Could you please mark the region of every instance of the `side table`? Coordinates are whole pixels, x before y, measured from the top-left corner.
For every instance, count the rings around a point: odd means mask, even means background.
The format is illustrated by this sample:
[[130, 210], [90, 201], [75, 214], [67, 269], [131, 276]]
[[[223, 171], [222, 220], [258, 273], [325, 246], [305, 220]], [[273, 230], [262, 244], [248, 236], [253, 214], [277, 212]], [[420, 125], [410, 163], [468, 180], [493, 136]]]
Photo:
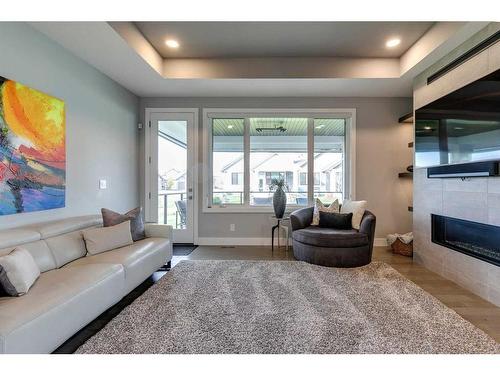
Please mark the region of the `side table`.
[[280, 228], [281, 230], [282, 228], [285, 233], [286, 239], [286, 252], [288, 252], [289, 242], [289, 233], [288, 226], [284, 225], [283, 222], [291, 220], [290, 219], [290, 217], [286, 217], [278, 218], [275, 216], [272, 217], [277, 220], [277, 224], [272, 227], [272, 252], [274, 252], [274, 242], [275, 230], [278, 229], [278, 249], [280, 246]]

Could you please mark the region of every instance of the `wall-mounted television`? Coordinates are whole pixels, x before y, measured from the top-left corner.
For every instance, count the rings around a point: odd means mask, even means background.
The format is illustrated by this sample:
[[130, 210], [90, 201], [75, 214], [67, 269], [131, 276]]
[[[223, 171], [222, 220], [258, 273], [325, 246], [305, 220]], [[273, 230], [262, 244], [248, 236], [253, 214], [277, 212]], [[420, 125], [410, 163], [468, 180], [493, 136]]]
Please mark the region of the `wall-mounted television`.
[[500, 69], [425, 106], [415, 111], [415, 167], [421, 167], [460, 164], [496, 160], [500, 160]]

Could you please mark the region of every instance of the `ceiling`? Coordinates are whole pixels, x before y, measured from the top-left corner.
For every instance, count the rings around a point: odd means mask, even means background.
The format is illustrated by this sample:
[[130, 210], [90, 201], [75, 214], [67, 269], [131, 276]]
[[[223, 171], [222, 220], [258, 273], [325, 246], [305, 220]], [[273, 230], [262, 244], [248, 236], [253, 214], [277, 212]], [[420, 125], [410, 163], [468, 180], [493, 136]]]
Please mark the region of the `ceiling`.
[[[250, 123], [250, 136], [307, 136], [307, 118], [295, 118], [291, 117], [279, 118], [267, 118], [255, 117], [249, 119]], [[243, 119], [230, 119], [222, 118], [213, 120], [213, 132], [214, 136], [238, 136], [243, 137], [244, 129]], [[314, 120], [315, 129], [314, 136], [344, 136], [345, 126], [345, 119], [321, 119], [319, 118]], [[271, 129], [274, 127], [282, 127], [286, 130], [282, 132], [278, 130], [277, 131], [267, 130], [260, 132], [256, 129], [263, 128]]]
[[[432, 22], [135, 22], [135, 25], [163, 58], [222, 58], [261, 57], [353, 57], [386, 58], [399, 57], [405, 52], [435, 23]], [[393, 48], [386, 48], [385, 43], [387, 38], [401, 38], [401, 44]], [[181, 46], [177, 49], [168, 48], [164, 42], [168, 39], [176, 39]]]
[[[359, 44], [378, 35], [381, 39], [372, 45], [364, 44], [364, 57], [304, 57], [304, 54], [316, 52], [304, 50], [316, 44], [316, 39], [308, 35], [308, 43], [295, 39], [307, 32], [319, 33], [312, 23], [295, 24], [299, 31], [305, 25], [310, 25], [309, 30], [301, 32], [290, 32], [286, 37], [281, 34], [280, 38], [268, 30], [262, 44], [255, 45], [256, 40], [264, 39], [259, 27], [247, 36], [241, 34], [237, 37], [227, 29], [226, 33], [231, 34], [241, 52], [244, 46], [246, 53], [278, 53], [290, 53], [295, 44], [300, 45], [302, 57], [266, 57], [233, 59], [224, 57], [215, 58], [163, 58], [136, 27], [144, 23], [122, 22], [31, 22], [32, 26], [136, 95], [143, 98], [164, 97], [411, 97], [414, 78], [473, 35], [486, 27], [489, 22], [387, 23], [334, 23], [331, 33], [341, 37], [333, 38], [321, 36], [322, 42], [337, 53], [360, 53]], [[398, 57], [366, 58], [370, 53], [379, 54], [382, 47], [387, 54], [384, 44], [390, 29], [388, 25], [398, 25], [399, 36], [404, 39]], [[211, 23], [182, 23], [178, 25], [191, 25], [189, 32], [195, 34]], [[421, 37], [406, 51], [417, 31], [407, 25], [418, 25]], [[185, 36], [178, 39], [182, 45], [179, 53], [187, 48]], [[332, 27], [332, 23], [319, 23], [318, 28]], [[273, 22], [274, 27], [288, 27], [291, 23], [278, 24]], [[337, 48], [331, 47], [330, 39], [335, 39]], [[424, 24], [431, 29], [424, 33]], [[244, 23], [241, 30], [251, 24]]]

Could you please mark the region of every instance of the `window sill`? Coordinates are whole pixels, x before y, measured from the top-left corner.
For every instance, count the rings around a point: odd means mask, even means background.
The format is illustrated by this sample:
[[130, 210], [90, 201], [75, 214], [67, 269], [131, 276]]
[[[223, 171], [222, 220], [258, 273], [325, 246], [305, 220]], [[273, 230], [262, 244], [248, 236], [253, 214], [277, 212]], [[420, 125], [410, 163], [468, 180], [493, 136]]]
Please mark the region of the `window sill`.
[[[264, 213], [269, 214], [274, 214], [274, 210], [273, 207], [246, 206], [227, 206], [223, 207], [218, 206], [214, 207], [204, 207], [202, 213], [235, 213], [256, 214], [260, 214]], [[286, 207], [285, 213], [288, 214], [298, 209], [307, 207], [308, 206], [291, 205]]]

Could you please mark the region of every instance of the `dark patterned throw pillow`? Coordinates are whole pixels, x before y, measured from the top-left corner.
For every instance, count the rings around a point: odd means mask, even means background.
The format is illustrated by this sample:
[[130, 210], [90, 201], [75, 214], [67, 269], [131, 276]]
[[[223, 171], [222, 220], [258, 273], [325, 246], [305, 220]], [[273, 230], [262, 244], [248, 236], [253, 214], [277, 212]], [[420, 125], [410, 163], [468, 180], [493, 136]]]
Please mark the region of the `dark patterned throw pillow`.
[[106, 227], [117, 225], [123, 222], [130, 220], [131, 224], [131, 233], [133, 241], [137, 241], [141, 240], [145, 238], [145, 232], [144, 223], [142, 217], [142, 207], [138, 207], [123, 214], [121, 214], [105, 208], [102, 208], [101, 211], [103, 219], [103, 226]]

